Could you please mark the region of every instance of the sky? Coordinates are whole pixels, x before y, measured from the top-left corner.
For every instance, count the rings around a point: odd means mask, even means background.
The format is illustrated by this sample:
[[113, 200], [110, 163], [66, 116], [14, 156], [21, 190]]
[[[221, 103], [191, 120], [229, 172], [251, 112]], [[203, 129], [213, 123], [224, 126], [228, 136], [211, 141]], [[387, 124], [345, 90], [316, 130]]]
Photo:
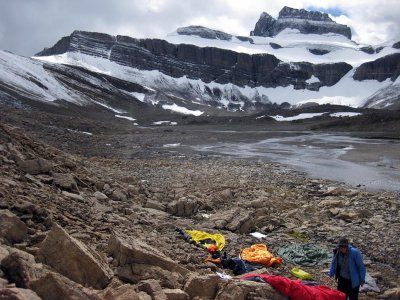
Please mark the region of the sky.
[[20, 55], [31, 56], [45, 48], [53, 46], [61, 37], [70, 35], [74, 30], [94, 31], [117, 35], [126, 35], [139, 38], [161, 38], [181, 27], [192, 25], [200, 25], [219, 30], [235, 35], [243, 35], [247, 36], [254, 27], [262, 12], [266, 12], [276, 18], [284, 6], [324, 11], [330, 14], [332, 19], [339, 23], [350, 26], [353, 34], [353, 40], [359, 43], [375, 45], [391, 40], [400, 41], [400, 0], [244, 0], [111, 0], [0, 0], [0, 50], [7, 50]]

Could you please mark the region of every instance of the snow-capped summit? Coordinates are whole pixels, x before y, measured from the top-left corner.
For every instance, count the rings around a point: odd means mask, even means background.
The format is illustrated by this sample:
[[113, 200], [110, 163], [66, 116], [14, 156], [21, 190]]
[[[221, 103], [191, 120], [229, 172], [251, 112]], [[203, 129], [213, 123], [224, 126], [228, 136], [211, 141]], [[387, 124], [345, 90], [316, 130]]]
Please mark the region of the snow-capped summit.
[[317, 11], [308, 11], [304, 9], [296, 9], [285, 6], [279, 13], [278, 19], [275, 19], [267, 13], [263, 12], [255, 26], [254, 30], [249, 34], [252, 36], [259, 36], [270, 37], [275, 36], [286, 28], [296, 29], [305, 34], [315, 34], [334, 33], [341, 34], [351, 40], [351, 30], [348, 26], [336, 23], [325, 13]]

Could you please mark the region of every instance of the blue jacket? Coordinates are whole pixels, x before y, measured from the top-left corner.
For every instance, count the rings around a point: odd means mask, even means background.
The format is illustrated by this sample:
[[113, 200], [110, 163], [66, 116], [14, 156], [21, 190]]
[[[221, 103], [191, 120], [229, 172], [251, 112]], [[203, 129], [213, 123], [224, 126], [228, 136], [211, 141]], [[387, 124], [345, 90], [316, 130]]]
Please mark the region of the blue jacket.
[[[362, 254], [358, 249], [353, 247], [350, 244], [348, 249], [349, 253], [349, 258], [348, 262], [349, 270], [352, 286], [354, 288], [360, 285], [365, 283], [366, 270], [363, 261]], [[340, 250], [336, 249], [337, 250], [332, 260], [330, 268], [329, 275], [331, 277], [335, 275], [338, 276], [339, 269], [338, 268], [338, 257]]]

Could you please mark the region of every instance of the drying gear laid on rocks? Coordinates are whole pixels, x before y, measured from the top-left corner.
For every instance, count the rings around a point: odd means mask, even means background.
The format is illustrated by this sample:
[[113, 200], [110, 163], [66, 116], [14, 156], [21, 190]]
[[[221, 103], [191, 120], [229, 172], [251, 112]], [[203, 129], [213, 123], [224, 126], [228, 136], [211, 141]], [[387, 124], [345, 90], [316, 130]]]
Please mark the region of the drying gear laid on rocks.
[[368, 291], [376, 292], [380, 292], [380, 290], [376, 283], [375, 279], [372, 277], [371, 277], [369, 273], [366, 273], [365, 280], [365, 281], [364, 285], [360, 287], [359, 291], [362, 292], [370, 292]]
[[330, 262], [332, 256], [330, 252], [316, 245], [312, 244], [293, 244], [289, 245], [280, 247], [277, 251], [278, 255], [286, 261], [298, 266], [309, 266], [322, 265]]
[[312, 279], [312, 277], [310, 273], [304, 271], [297, 267], [295, 267], [291, 269], [290, 273], [297, 278], [302, 280], [311, 279]]
[[177, 231], [183, 235], [183, 236], [187, 241], [203, 247], [207, 249], [212, 245], [216, 245], [217, 248], [219, 252], [220, 251], [224, 248], [225, 244], [225, 238], [220, 234], [213, 234], [202, 231], [194, 230], [190, 230], [176, 229], [176, 231]]
[[267, 246], [264, 244], [255, 244], [247, 248], [243, 249], [240, 254], [240, 258], [245, 261], [253, 263], [259, 264], [270, 267], [268, 266], [278, 265], [282, 264], [282, 258], [278, 257], [276, 257], [271, 253], [267, 250]]
[[293, 300], [345, 300], [345, 294], [341, 292], [322, 285], [314, 286], [310, 286], [303, 284], [301, 280], [293, 280], [282, 276], [278, 276], [262, 274], [255, 274], [249, 273], [240, 278], [246, 280], [250, 280], [260, 282], [266, 282], [286, 296]]
[[240, 275], [260, 269], [264, 267], [263, 265], [256, 264], [252, 264], [244, 261], [238, 257], [233, 257], [235, 258], [222, 258], [221, 260], [221, 264], [224, 268], [229, 269], [233, 271], [234, 275]]

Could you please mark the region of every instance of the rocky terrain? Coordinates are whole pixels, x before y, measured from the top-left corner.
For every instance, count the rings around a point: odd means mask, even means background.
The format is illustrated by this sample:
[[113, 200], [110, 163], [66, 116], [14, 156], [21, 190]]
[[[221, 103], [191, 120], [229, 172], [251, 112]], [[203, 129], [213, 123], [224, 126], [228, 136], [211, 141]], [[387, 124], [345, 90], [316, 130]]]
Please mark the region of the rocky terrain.
[[[400, 294], [399, 235], [400, 231], [399, 194], [386, 192], [370, 192], [330, 181], [310, 179], [299, 173], [277, 164], [188, 152], [183, 153], [163, 148], [162, 144], [199, 139], [217, 139], [219, 133], [203, 135], [189, 126], [146, 128], [134, 128], [122, 123], [90, 122], [77, 116], [42, 114], [30, 114], [30, 118], [11, 110], [1, 115], [0, 140], [0, 299], [273, 299], [287, 299], [267, 284], [243, 281], [236, 278], [222, 280], [215, 272], [233, 275], [231, 271], [204, 261], [208, 254], [205, 250], [188, 243], [175, 229], [180, 228], [201, 230], [222, 234], [226, 240], [225, 250], [229, 257], [237, 256], [242, 249], [257, 243], [264, 243], [275, 256], [279, 247], [291, 244], [313, 244], [329, 251], [335, 246], [338, 237], [345, 235], [362, 251], [368, 272], [377, 282], [380, 292], [370, 292], [361, 295], [360, 299], [398, 299]], [[336, 283], [326, 277], [328, 265], [303, 267], [316, 280], [334, 288]], [[262, 273], [289, 276], [293, 264], [285, 262], [281, 267], [257, 270]], [[260, 232], [266, 236], [260, 238], [252, 237], [251, 232]], [[91, 138], [83, 132], [87, 130], [93, 132]]]

